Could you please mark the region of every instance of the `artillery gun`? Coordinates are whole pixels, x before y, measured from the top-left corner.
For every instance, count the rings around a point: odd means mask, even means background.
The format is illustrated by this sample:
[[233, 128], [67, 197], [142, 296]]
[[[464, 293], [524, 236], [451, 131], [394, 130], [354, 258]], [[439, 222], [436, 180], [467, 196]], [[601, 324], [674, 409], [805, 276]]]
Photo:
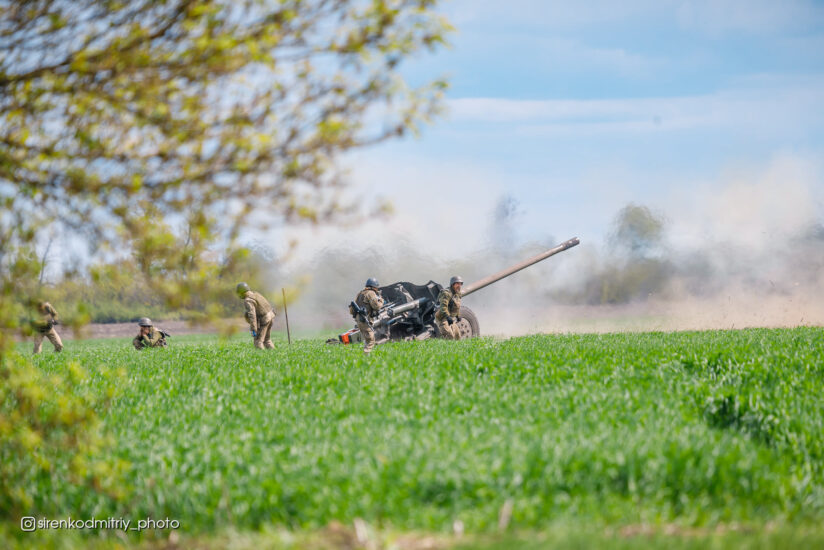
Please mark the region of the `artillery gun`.
[[[433, 280], [423, 285], [417, 285], [407, 282], [397, 282], [379, 288], [384, 300], [384, 305], [372, 321], [377, 345], [390, 340], [396, 341], [407, 340], [424, 340], [440, 336], [435, 317], [438, 306], [438, 296], [443, 287]], [[579, 238], [572, 238], [550, 249], [489, 276], [465, 286], [461, 294], [462, 298], [485, 287], [558, 253], [562, 252], [579, 244]], [[473, 311], [462, 304], [458, 324], [462, 339], [481, 335], [478, 320]], [[358, 328], [353, 328], [335, 338], [328, 339], [326, 343], [338, 343], [349, 344], [363, 341]]]

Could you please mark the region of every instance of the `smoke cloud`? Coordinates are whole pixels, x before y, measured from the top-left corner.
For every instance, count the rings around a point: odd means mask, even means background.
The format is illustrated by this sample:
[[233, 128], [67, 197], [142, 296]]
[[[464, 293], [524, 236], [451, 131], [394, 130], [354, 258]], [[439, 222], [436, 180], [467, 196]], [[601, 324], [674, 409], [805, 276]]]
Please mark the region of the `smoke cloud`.
[[[777, 157], [760, 171], [738, 170], [723, 174], [720, 180], [696, 185], [688, 195], [674, 196], [649, 208], [639, 200], [618, 208], [609, 231], [599, 242], [588, 241], [467, 297], [463, 303], [477, 313], [483, 334], [506, 336], [541, 332], [593, 332], [639, 330], [671, 330], [824, 325], [824, 195], [819, 166], [792, 156]], [[433, 228], [450, 220], [402, 213], [404, 223], [386, 226], [372, 246], [356, 246], [369, 240], [348, 241], [345, 237], [305, 258], [280, 266], [275, 278], [300, 286], [300, 298], [290, 306], [290, 320], [300, 329], [337, 331], [351, 325], [346, 306], [372, 275], [385, 285], [399, 280], [422, 284], [431, 279], [445, 285], [451, 275], [460, 274], [469, 283], [522, 260], [577, 235], [541, 235], [539, 239], [523, 239], [524, 212], [531, 208], [507, 193], [462, 215], [484, 225], [481, 242], [468, 247], [456, 241], [451, 258], [437, 245], [438, 256], [427, 251]], [[416, 227], [423, 227], [424, 243], [416, 239]]]

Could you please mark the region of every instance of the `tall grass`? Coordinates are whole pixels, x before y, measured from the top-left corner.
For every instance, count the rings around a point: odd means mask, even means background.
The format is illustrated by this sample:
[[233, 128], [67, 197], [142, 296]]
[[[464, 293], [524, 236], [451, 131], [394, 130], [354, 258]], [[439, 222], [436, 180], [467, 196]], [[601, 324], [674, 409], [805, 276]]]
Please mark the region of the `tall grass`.
[[169, 348], [136, 353], [125, 340], [71, 345], [60, 355], [43, 354], [34, 360], [45, 373], [62, 372], [73, 361], [85, 365], [90, 389], [106, 380], [94, 374], [111, 367], [125, 367], [125, 379], [110, 407], [99, 411], [106, 431], [115, 438], [108, 459], [129, 463], [123, 499], [76, 490], [58, 474], [48, 483], [28, 488], [33, 500], [31, 515], [67, 513], [176, 518], [186, 532], [208, 532], [220, 527], [256, 528], [268, 524], [312, 528], [361, 517], [374, 524], [402, 529], [450, 530], [457, 519], [470, 531], [495, 530], [506, 504], [512, 527], [538, 529], [563, 521], [605, 525], [678, 523], [687, 526], [774, 521], [804, 524], [824, 520], [824, 329], [803, 328], [671, 333], [529, 336], [500, 342], [487, 339], [386, 344], [365, 358], [359, 349], [304, 341], [268, 352], [253, 349], [250, 342], [175, 338]]

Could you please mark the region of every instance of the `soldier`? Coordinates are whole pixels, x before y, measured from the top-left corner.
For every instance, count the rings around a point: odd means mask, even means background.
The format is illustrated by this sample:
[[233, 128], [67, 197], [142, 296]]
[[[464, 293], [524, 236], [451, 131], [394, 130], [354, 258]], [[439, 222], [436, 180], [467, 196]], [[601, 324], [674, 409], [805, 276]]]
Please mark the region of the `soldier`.
[[369, 354], [375, 346], [375, 336], [371, 323], [378, 314], [384, 302], [379, 290], [379, 284], [377, 278], [371, 277], [366, 281], [364, 289], [358, 293], [354, 301], [361, 308], [366, 312], [365, 318], [363, 315], [358, 316], [350, 305], [350, 312], [355, 318], [358, 328], [364, 340], [364, 353]]
[[143, 317], [137, 322], [140, 328], [140, 332], [133, 340], [134, 349], [140, 350], [145, 348], [166, 347], [167, 343], [165, 338], [171, 336], [161, 329], [153, 327], [153, 323], [149, 318]]
[[271, 339], [271, 330], [275, 313], [272, 307], [265, 297], [259, 293], [252, 291], [247, 283], [242, 282], [237, 285], [236, 290], [239, 297], [244, 301], [245, 311], [245, 317], [250, 326], [250, 330], [254, 340], [254, 346], [259, 349], [273, 349], [274, 345]]
[[60, 337], [53, 326], [59, 324], [58, 314], [51, 304], [45, 301], [39, 301], [36, 308], [39, 317], [31, 322], [35, 330], [33, 354], [39, 354], [42, 350], [42, 342], [44, 337], [48, 338], [53, 345], [56, 352], [62, 351], [63, 345]]
[[439, 294], [438, 298], [439, 308], [435, 315], [439, 330], [443, 338], [447, 339], [460, 340], [461, 338], [460, 330], [458, 325], [461, 305], [461, 290], [463, 283], [461, 276], [453, 276], [450, 280], [450, 285], [448, 289], [442, 289]]

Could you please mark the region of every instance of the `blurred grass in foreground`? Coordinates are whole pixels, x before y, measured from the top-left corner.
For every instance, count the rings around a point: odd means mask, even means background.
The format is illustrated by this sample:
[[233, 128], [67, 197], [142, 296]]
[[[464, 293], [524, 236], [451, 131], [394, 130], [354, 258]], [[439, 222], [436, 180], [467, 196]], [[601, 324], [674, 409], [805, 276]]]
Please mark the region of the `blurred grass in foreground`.
[[[350, 527], [361, 519], [378, 530], [380, 545], [391, 547], [390, 538], [422, 533], [435, 544], [489, 547], [626, 547], [641, 544], [655, 548], [815, 546], [824, 540], [819, 525], [824, 515], [824, 413], [819, 395], [824, 379], [824, 330], [815, 328], [699, 332], [532, 336], [499, 341], [395, 343], [381, 346], [368, 358], [359, 349], [306, 340], [268, 352], [256, 350], [243, 338], [220, 341], [202, 336], [174, 338], [170, 348], [138, 353], [119, 341], [96, 341], [69, 347], [61, 355], [43, 354], [33, 360], [44, 373], [59, 373], [78, 361], [89, 373], [87, 391], [105, 388], [103, 373], [112, 366], [125, 368], [125, 379], [110, 407], [101, 411], [104, 428], [114, 441], [106, 458], [128, 463], [123, 499], [74, 489], [57, 471], [50, 481], [27, 488], [33, 503], [30, 515], [54, 517], [176, 518], [182, 525], [175, 535], [189, 547], [250, 547], [259, 545], [324, 544], [335, 521]], [[57, 532], [36, 535], [47, 545], [74, 537], [85, 546], [108, 541]], [[14, 545], [34, 541], [12, 523], [4, 531]], [[153, 545], [153, 536], [167, 541], [168, 531], [143, 533], [143, 544]], [[464, 539], [451, 537], [456, 525], [463, 526]], [[501, 527], [515, 534], [499, 540]]]

